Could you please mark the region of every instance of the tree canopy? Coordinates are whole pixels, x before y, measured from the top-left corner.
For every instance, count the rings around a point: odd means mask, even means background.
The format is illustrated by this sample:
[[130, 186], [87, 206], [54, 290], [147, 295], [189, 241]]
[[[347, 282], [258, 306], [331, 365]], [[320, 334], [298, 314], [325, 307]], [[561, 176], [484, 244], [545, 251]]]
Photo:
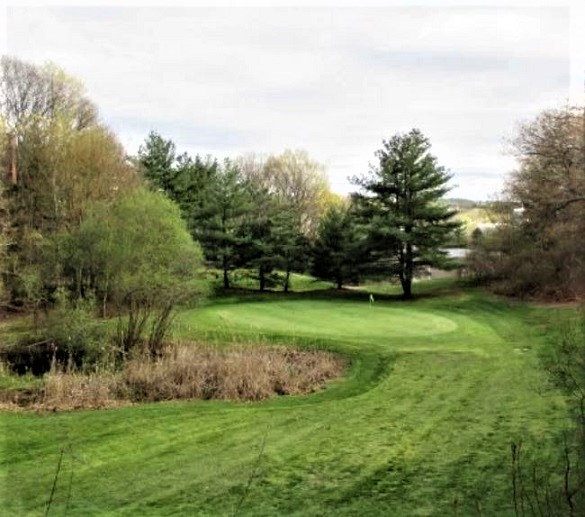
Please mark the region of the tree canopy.
[[361, 240], [356, 227], [355, 217], [349, 205], [340, 203], [331, 205], [321, 219], [317, 231], [317, 236], [312, 248], [312, 263], [311, 272], [316, 277], [333, 281], [340, 290], [344, 284], [358, 279], [358, 266]]

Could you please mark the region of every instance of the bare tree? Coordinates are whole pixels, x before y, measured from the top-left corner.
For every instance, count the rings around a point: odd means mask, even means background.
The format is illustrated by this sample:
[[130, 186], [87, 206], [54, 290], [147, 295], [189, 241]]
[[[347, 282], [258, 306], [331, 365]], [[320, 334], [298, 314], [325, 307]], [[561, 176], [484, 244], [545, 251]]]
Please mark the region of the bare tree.
[[53, 118], [60, 114], [66, 114], [70, 118], [73, 129], [82, 129], [97, 122], [97, 110], [94, 104], [85, 96], [83, 87], [80, 82], [70, 77], [53, 64], [38, 66], [5, 56], [1, 56], [0, 61], [0, 112], [11, 131], [17, 131], [28, 124], [48, 118]]
[[566, 107], [562, 109], [544, 111], [534, 120], [521, 125], [517, 136], [512, 142], [512, 149], [520, 164], [508, 182], [506, 194], [510, 211], [506, 224], [502, 224], [485, 242], [493, 246], [488, 254], [479, 254], [492, 264], [483, 270], [492, 270], [491, 277], [499, 279], [502, 290], [515, 295], [533, 295], [558, 298], [573, 297], [585, 292], [585, 243], [582, 237], [585, 233], [585, 149], [584, 134], [585, 128], [582, 108]]

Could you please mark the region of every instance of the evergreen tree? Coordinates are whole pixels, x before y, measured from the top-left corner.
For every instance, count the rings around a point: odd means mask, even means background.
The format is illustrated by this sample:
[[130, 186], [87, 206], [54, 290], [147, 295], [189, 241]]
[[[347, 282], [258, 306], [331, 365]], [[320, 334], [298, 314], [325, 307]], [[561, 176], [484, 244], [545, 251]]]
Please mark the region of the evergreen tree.
[[145, 178], [151, 182], [155, 188], [161, 189], [167, 196], [176, 201], [175, 197], [176, 183], [176, 170], [175, 166], [176, 160], [176, 148], [174, 143], [170, 140], [165, 139], [159, 134], [151, 130], [143, 145], [139, 146], [138, 155], [138, 161], [142, 168]]
[[197, 207], [192, 207], [193, 234], [204, 248], [208, 261], [222, 271], [223, 283], [224, 288], [230, 288], [229, 271], [238, 265], [246, 237], [241, 231], [246, 217], [252, 209], [252, 198], [249, 186], [242, 176], [238, 167], [227, 159], [218, 170], [213, 182], [207, 185], [207, 196], [201, 198], [202, 204]]
[[288, 292], [290, 287], [290, 276], [293, 271], [306, 271], [309, 258], [309, 242], [307, 238], [301, 230], [298, 217], [294, 209], [290, 204], [281, 202], [277, 205], [276, 210], [273, 216], [270, 239], [270, 246], [276, 267], [284, 272], [283, 287], [284, 292]]
[[438, 201], [450, 190], [446, 185], [451, 177], [444, 168], [437, 164], [437, 159], [429, 153], [430, 142], [419, 130], [413, 129], [407, 134], [397, 134], [387, 141], [383, 141], [383, 147], [376, 154], [380, 165], [372, 167], [369, 174], [353, 180], [361, 188], [361, 192], [354, 194], [354, 199], [366, 228], [369, 259], [400, 279], [404, 299], [412, 298], [412, 282], [417, 268], [421, 266], [437, 266], [447, 263], [446, 254], [440, 250], [460, 224], [452, 220], [454, 212]]
[[357, 252], [359, 248], [359, 243], [357, 237], [357, 230], [349, 207], [342, 205], [332, 205], [324, 215], [319, 224], [317, 231], [317, 237], [312, 248], [312, 274], [319, 278], [334, 281], [338, 289], [342, 288], [343, 284], [357, 279]]
[[251, 268], [256, 269], [258, 276], [259, 288], [262, 292], [268, 287], [269, 275], [275, 270], [284, 271], [285, 275], [283, 283], [283, 291], [288, 291], [290, 284], [290, 275], [292, 271], [304, 269], [308, 259], [307, 255], [308, 245], [307, 241], [300, 229], [294, 208], [276, 196], [259, 187], [253, 190], [253, 206], [246, 215], [245, 222], [240, 229], [242, 240], [240, 259], [240, 265]]

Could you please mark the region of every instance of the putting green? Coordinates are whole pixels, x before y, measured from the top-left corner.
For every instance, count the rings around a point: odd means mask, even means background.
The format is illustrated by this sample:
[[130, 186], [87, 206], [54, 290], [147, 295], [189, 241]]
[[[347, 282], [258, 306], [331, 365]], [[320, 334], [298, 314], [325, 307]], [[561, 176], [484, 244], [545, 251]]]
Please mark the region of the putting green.
[[296, 301], [255, 302], [213, 306], [196, 313], [195, 317], [200, 328], [230, 330], [237, 329], [246, 333], [285, 333], [289, 336], [316, 337], [326, 337], [330, 339], [354, 339], [378, 341], [385, 338], [398, 338], [435, 335], [455, 331], [458, 327], [456, 322], [446, 317], [430, 312], [375, 303], [371, 305], [367, 302], [355, 302], [307, 301]]

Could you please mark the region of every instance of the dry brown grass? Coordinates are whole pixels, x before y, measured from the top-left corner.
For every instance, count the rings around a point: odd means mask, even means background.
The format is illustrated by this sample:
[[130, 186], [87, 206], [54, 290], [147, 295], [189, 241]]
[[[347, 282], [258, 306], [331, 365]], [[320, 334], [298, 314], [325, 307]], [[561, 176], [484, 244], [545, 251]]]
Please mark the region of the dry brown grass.
[[38, 402], [32, 405], [37, 409], [69, 410], [91, 408], [96, 409], [110, 407], [121, 404], [118, 398], [119, 375], [110, 373], [97, 373], [85, 374], [72, 371], [58, 371], [52, 370], [45, 378], [45, 384]]
[[[182, 344], [167, 347], [159, 357], [153, 358], [146, 354], [130, 358], [121, 370], [114, 372], [83, 373], [75, 371], [59, 371], [55, 368], [45, 376], [44, 386], [28, 404], [16, 403], [40, 410], [67, 410], [111, 407], [130, 403], [185, 399], [217, 399], [247, 401], [256, 401], [279, 395], [303, 394], [318, 390], [328, 381], [341, 375], [346, 365], [344, 360], [330, 353], [319, 351], [309, 351], [281, 347], [240, 345], [225, 349], [195, 344]], [[4, 400], [4, 404], [11, 404], [11, 400]]]
[[135, 359], [128, 362], [123, 373], [125, 384], [134, 400], [202, 399], [261, 400], [274, 395], [302, 394], [316, 390], [329, 380], [339, 375], [343, 369], [343, 362], [337, 357], [329, 353], [272, 347], [260, 347], [240, 346], [226, 350], [190, 345], [169, 348], [162, 357], [154, 360]]

